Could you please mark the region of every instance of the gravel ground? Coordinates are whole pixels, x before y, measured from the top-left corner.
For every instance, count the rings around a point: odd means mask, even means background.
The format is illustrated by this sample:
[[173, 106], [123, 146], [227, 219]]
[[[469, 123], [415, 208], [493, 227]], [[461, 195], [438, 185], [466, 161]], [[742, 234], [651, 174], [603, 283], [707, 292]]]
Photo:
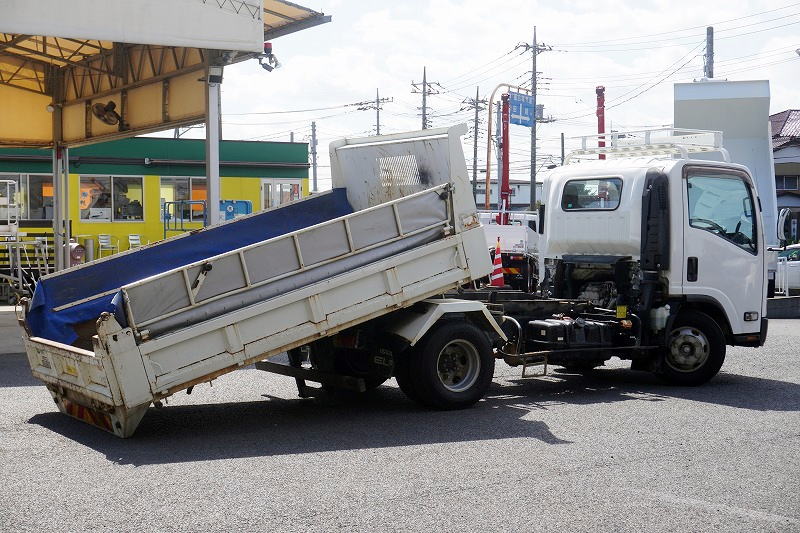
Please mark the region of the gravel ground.
[[5, 531], [162, 531], [169, 530], [378, 531], [715, 531], [800, 531], [800, 371], [797, 364], [800, 321], [771, 321], [769, 345], [759, 350], [730, 348], [721, 375], [700, 388], [665, 387], [648, 374], [629, 371], [623, 363], [612, 364], [589, 377], [554, 372], [548, 377], [522, 380], [517, 371], [500, 363], [488, 397], [472, 409], [456, 412], [429, 412], [406, 400], [392, 380], [362, 401], [298, 398], [292, 380], [247, 368], [172, 398], [164, 409], [150, 409], [133, 439], [122, 440], [59, 414], [45, 389], [31, 378], [8, 313], [0, 313], [0, 530]]

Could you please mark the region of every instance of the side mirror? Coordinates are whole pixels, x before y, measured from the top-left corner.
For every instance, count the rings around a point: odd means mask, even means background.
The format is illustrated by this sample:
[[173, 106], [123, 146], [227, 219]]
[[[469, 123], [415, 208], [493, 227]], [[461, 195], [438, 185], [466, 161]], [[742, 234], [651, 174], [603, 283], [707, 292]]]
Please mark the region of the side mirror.
[[781, 246], [785, 246], [785, 243], [790, 230], [789, 224], [791, 223], [789, 216], [791, 212], [789, 208], [785, 208], [780, 211], [778, 218], [777, 225], [777, 236], [780, 242]]

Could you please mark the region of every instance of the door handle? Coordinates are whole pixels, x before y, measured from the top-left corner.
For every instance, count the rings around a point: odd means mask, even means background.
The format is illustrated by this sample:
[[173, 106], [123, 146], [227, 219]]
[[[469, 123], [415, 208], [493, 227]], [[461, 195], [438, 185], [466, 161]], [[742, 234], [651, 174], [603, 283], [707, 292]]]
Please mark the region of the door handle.
[[698, 279], [698, 257], [687, 257], [687, 281], [692, 282], [696, 282]]

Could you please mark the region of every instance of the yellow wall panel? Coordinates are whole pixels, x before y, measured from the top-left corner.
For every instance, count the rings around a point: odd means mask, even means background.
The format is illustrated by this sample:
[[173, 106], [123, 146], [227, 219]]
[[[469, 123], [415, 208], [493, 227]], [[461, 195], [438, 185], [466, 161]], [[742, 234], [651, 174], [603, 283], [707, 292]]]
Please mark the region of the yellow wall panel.
[[206, 109], [205, 94], [205, 83], [197, 79], [204, 77], [204, 71], [200, 70], [170, 79], [169, 92], [169, 107], [168, 111], [170, 120], [178, 120], [184, 118], [198, 116], [205, 116]]
[[77, 139], [81, 139], [85, 137], [85, 105], [81, 103], [68, 105], [63, 108], [62, 116], [63, 132], [63, 137], [66, 141]]
[[21, 144], [30, 144], [44, 146], [51, 144], [52, 134], [52, 114], [45, 109], [51, 102], [51, 97], [0, 85], [0, 146], [6, 145], [17, 146]]
[[253, 211], [257, 211], [260, 204], [261, 182], [261, 178], [243, 177], [221, 177], [220, 192], [222, 200], [244, 200], [252, 202]]
[[128, 90], [128, 104], [127, 113], [129, 126], [133, 129], [140, 127], [152, 126], [162, 122], [162, 86], [161, 82], [134, 89]]

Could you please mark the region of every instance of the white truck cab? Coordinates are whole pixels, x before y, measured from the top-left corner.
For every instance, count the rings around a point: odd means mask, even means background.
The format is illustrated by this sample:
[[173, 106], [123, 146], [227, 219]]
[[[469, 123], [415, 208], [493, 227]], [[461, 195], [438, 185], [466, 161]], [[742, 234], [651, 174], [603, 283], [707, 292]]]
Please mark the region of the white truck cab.
[[[616, 316], [641, 321], [640, 345], [666, 347], [665, 364], [688, 384], [703, 382], [716, 374], [724, 358], [725, 345], [761, 346], [766, 336], [767, 247], [758, 190], [747, 167], [730, 163], [719, 132], [668, 129], [605, 135], [607, 147], [595, 148], [597, 136], [582, 138], [582, 148], [568, 155], [567, 164], [545, 173], [539, 220], [538, 262], [540, 287], [554, 298], [587, 300], [602, 308], [616, 309]], [[692, 153], [718, 154], [717, 161], [693, 159]]]

